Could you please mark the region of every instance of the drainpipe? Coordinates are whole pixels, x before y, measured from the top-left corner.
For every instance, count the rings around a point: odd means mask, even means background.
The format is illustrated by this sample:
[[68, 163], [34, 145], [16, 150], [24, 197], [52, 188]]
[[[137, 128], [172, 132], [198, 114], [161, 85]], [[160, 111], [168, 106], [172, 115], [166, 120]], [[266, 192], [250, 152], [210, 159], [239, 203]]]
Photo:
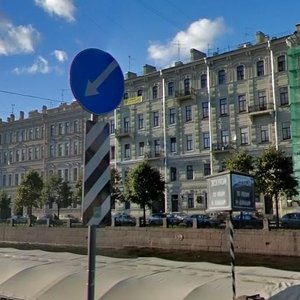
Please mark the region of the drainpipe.
[[164, 170], [165, 188], [164, 195], [165, 209], [166, 214], [168, 211], [168, 196], [167, 177], [167, 149], [166, 130], [166, 116], [165, 97], [165, 80], [162, 73], [162, 70], [160, 70], [160, 75], [162, 79], [162, 95], [163, 115], [163, 133], [164, 153], [163, 157], [164, 161]]
[[278, 133], [277, 122], [278, 117], [277, 108], [276, 98], [275, 89], [275, 81], [274, 64], [274, 60], [273, 51], [271, 48], [271, 44], [269, 39], [268, 41], [268, 47], [270, 52], [271, 70], [271, 76], [272, 92], [273, 96], [274, 114], [274, 122], [275, 140], [275, 146], [277, 151], [278, 149]]
[[208, 61], [206, 57], [205, 56], [204, 60], [207, 67], [207, 86], [208, 100], [208, 104], [209, 124], [209, 129], [210, 147], [210, 166], [211, 176], [213, 173], [213, 163], [212, 146], [212, 131], [211, 114], [211, 101], [210, 84], [210, 70]]

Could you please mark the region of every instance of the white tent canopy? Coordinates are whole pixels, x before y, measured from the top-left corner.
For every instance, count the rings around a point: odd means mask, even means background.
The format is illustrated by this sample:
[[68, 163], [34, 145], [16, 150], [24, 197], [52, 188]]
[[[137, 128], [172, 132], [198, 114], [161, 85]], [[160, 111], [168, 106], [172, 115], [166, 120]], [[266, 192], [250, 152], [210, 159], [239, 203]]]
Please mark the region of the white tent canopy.
[[[197, 300], [201, 299], [218, 300], [232, 299], [231, 272], [230, 266], [224, 266], [210, 263], [194, 262], [177, 262], [154, 258], [123, 259], [97, 256], [96, 260], [95, 299], [108, 300], [130, 299], [157, 300]], [[36, 299], [43, 300], [64, 299], [85, 300], [87, 293], [87, 256], [68, 253], [58, 253], [35, 250], [18, 250], [10, 248], [0, 248], [0, 297], [11, 299]], [[274, 300], [293, 300], [299, 299], [300, 289], [300, 273], [272, 269], [260, 267], [236, 267], [236, 280], [237, 296], [259, 294], [267, 299]]]

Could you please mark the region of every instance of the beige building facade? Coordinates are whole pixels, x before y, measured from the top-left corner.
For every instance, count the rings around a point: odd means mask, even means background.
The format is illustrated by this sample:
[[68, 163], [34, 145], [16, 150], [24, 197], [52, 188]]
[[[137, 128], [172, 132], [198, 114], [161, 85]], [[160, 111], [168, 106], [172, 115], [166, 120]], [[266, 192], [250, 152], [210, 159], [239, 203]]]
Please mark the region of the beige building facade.
[[[235, 50], [224, 53], [216, 53], [209, 57], [196, 49], [192, 49], [190, 63], [176, 62], [173, 67], [159, 70], [149, 65], [144, 65], [144, 74], [140, 76], [131, 72], [126, 73], [124, 100], [115, 111], [103, 116], [99, 116], [99, 120], [109, 122], [111, 133], [111, 166], [117, 168], [124, 180], [129, 169], [147, 158], [152, 165], [158, 168], [166, 182], [165, 200], [161, 210], [190, 212], [197, 210], [204, 210], [207, 197], [206, 177], [223, 170], [223, 163], [227, 156], [244, 149], [254, 156], [260, 155], [263, 150], [273, 145], [291, 155], [291, 123], [287, 66], [287, 52], [286, 37], [271, 38], [258, 31], [255, 44], [246, 43], [241, 45]], [[29, 168], [34, 168], [45, 178], [52, 173], [58, 173], [73, 186], [82, 172], [84, 147], [84, 123], [90, 116], [75, 102], [69, 105], [63, 104], [53, 109], [43, 108], [41, 112], [36, 111], [30, 112], [27, 119], [22, 112], [17, 120], [14, 115], [0, 123], [0, 188], [6, 190], [14, 200], [16, 188]], [[258, 202], [258, 206], [265, 210], [271, 210], [270, 203]], [[139, 211], [137, 207], [125, 207], [132, 213]], [[124, 209], [123, 205], [117, 205], [115, 210]]]

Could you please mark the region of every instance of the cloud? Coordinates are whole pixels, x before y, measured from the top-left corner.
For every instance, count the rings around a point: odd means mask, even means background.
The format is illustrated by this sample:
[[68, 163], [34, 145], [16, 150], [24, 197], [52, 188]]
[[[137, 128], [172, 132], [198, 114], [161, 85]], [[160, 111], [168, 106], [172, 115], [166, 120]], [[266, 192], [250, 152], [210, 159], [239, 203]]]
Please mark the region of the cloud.
[[34, 52], [34, 47], [39, 39], [40, 35], [38, 31], [31, 25], [24, 26], [20, 25], [21, 26], [15, 26], [10, 22], [4, 19], [0, 19], [0, 55], [6, 55], [21, 54], [25, 53], [26, 54]]
[[53, 54], [58, 61], [62, 63], [68, 59], [68, 56], [66, 52], [61, 50], [54, 50], [52, 54]]
[[39, 73], [44, 74], [50, 73], [52, 70], [49, 65], [48, 61], [44, 58], [42, 56], [38, 56], [37, 58], [31, 66], [27, 67], [18, 68], [18, 67], [12, 71], [18, 75], [25, 74], [35, 74]]
[[211, 46], [219, 37], [225, 34], [228, 30], [225, 25], [223, 18], [218, 18], [214, 20], [206, 19], [200, 19], [192, 23], [185, 31], [181, 31], [176, 34], [172, 39], [172, 40], [165, 44], [156, 43], [152, 43], [148, 48], [149, 58], [153, 59], [157, 63], [163, 64], [167, 64], [173, 61], [180, 59], [180, 60], [185, 59], [190, 55], [190, 49], [193, 48], [197, 49], [201, 51], [205, 51], [210, 43]]
[[76, 20], [74, 16], [75, 12], [75, 7], [73, 3], [73, 0], [35, 0], [36, 5], [37, 5], [44, 9], [48, 14], [52, 15], [56, 15], [68, 21], [68, 22], [72, 22]]

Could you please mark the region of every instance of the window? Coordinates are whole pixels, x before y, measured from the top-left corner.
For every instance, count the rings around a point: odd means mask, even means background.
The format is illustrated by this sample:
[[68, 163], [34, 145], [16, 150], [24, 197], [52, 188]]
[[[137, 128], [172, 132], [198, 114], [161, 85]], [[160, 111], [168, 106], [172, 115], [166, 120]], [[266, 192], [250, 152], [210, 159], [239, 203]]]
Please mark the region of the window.
[[221, 99], [220, 100], [220, 115], [223, 116], [228, 114], [227, 99], [225, 98]]
[[269, 142], [269, 137], [268, 126], [266, 125], [262, 125], [261, 128], [261, 141], [262, 143], [267, 142]]
[[124, 155], [125, 158], [130, 158], [130, 144], [125, 144], [124, 147], [125, 152]]
[[64, 181], [68, 182], [69, 180], [69, 169], [64, 169]]
[[187, 105], [185, 108], [185, 121], [187, 122], [192, 121], [192, 107], [191, 105]]
[[154, 151], [155, 157], [158, 157], [160, 154], [160, 140], [156, 139], [155, 141], [154, 139]]
[[177, 148], [176, 137], [171, 137], [170, 139], [170, 143], [171, 147], [170, 151], [173, 153], [177, 152]]
[[281, 87], [280, 89], [279, 87], [279, 91], [280, 105], [282, 106], [287, 105], [289, 104], [288, 89], [287, 87]]
[[202, 74], [200, 78], [200, 87], [202, 88], [206, 88], [207, 86], [207, 74]]
[[[21, 160], [24, 161], [25, 161], [26, 157], [26, 151], [27, 150], [23, 149], [21, 151]], [[50, 153], [51, 155], [51, 152]]]
[[238, 95], [238, 106], [239, 112], [246, 112], [247, 110], [246, 99], [246, 95], [244, 94], [242, 95]]
[[13, 151], [9, 151], [9, 161], [7, 162], [12, 163], [13, 163]]
[[229, 145], [229, 131], [227, 130], [223, 130], [222, 129], [221, 134], [222, 147], [227, 148]]
[[124, 101], [125, 100], [128, 99], [128, 92], [125, 92], [123, 96]]
[[110, 153], [111, 159], [115, 159], [115, 146], [111, 146], [110, 149]]
[[174, 82], [169, 82], [168, 85], [168, 95], [169, 97], [174, 96], [175, 93]]
[[73, 180], [75, 183], [78, 179], [78, 169], [79, 168], [75, 167], [73, 169]]
[[29, 148], [28, 151], [28, 160], [32, 160], [33, 156], [33, 155], [32, 151], [33, 152], [32, 148]]
[[176, 122], [176, 109], [174, 108], [170, 108], [169, 111], [169, 124], [175, 124]]
[[110, 120], [110, 134], [116, 133], [115, 132], [115, 124], [114, 120]]
[[129, 117], [124, 117], [123, 122], [123, 128], [125, 133], [129, 132]]
[[157, 99], [158, 97], [158, 88], [156, 85], [152, 87], [152, 97], [153, 99]]
[[44, 146], [41, 146], [41, 159], [45, 158], [44, 157]]
[[243, 65], [239, 65], [236, 69], [237, 75], [237, 80], [244, 80], [244, 67]]
[[[55, 125], [51, 125], [50, 128], [50, 136], [54, 136], [55, 134]], [[22, 140], [24, 140], [23, 137]], [[22, 132], [23, 134], [23, 131]]]
[[218, 73], [218, 84], [221, 85], [221, 84], [225, 84], [226, 80], [225, 75], [225, 70], [220, 70]]
[[6, 164], [8, 159], [7, 158], [7, 153], [5, 150], [3, 153], [3, 163]]
[[36, 147], [34, 149], [34, 159], [37, 160], [39, 159], [39, 149], [40, 148]]
[[264, 91], [258, 91], [258, 102], [259, 110], [265, 110], [267, 109], [266, 96], [266, 92]]
[[159, 112], [157, 111], [155, 112], [153, 112], [153, 127], [158, 127], [159, 125]]
[[40, 137], [40, 133], [39, 135], [40, 130], [39, 129], [41, 128], [37, 127], [36, 126], [35, 131], [34, 138], [37, 139], [41, 138]]
[[138, 129], [143, 129], [144, 127], [144, 118], [143, 114], [138, 114]]
[[188, 204], [188, 208], [194, 208], [194, 195], [192, 194], [188, 194], [187, 198]]
[[264, 74], [264, 61], [262, 60], [258, 61], [256, 64], [257, 72], [257, 76], [263, 76]]
[[138, 155], [140, 156], [144, 156], [144, 150], [145, 146], [144, 142], [139, 142], [139, 145], [138, 152], [139, 150]]
[[249, 142], [249, 137], [248, 128], [241, 128], [240, 131], [241, 145], [247, 145]]
[[74, 155], [78, 155], [78, 141], [74, 141], [73, 146], [73, 153]]
[[79, 124], [78, 120], [74, 120], [73, 124], [74, 132], [75, 133], [79, 131]]
[[187, 135], [186, 138], [186, 150], [189, 151], [193, 150], [193, 139], [192, 135]]
[[12, 186], [12, 176], [13, 175], [9, 174], [8, 179], [8, 186]]
[[20, 150], [16, 150], [15, 157], [16, 162], [19, 162], [20, 160]]
[[203, 148], [206, 149], [210, 149], [210, 137], [209, 132], [203, 132]]
[[69, 143], [65, 143], [64, 148], [64, 154], [65, 156], [69, 156], [69, 151], [70, 153], [69, 148]]
[[188, 78], [184, 79], [184, 95], [190, 95], [191, 92], [190, 87], [190, 80], [191, 79]]
[[15, 175], [15, 186], [18, 186], [19, 184], [19, 175], [17, 172]]
[[63, 155], [63, 145], [62, 144], [58, 144], [58, 157], [64, 156]]
[[186, 172], [186, 176], [187, 180], [193, 180], [193, 166], [191, 165], [187, 165]]
[[283, 122], [282, 125], [282, 136], [283, 140], [286, 140], [291, 138], [290, 127], [290, 122]]
[[65, 122], [65, 134], [69, 134], [70, 130], [70, 123], [69, 122]]
[[203, 102], [202, 103], [202, 118], [205, 119], [209, 117], [209, 102], [207, 101]]
[[277, 66], [278, 72], [286, 71], [286, 62], [285, 55], [280, 55], [279, 57], [278, 55], [277, 62]]
[[[29, 140], [32, 140], [33, 138], [33, 130], [31, 127], [29, 130]], [[10, 140], [11, 142], [11, 139]]]
[[171, 167], [170, 170], [170, 181], [176, 181], [177, 179], [177, 169], [175, 167]]
[[211, 175], [211, 168], [210, 163], [204, 163], [203, 168], [204, 168], [203, 171], [204, 176], [205, 176]]
[[137, 96], [142, 96], [143, 92], [142, 89], [139, 89], [137, 92]]
[[59, 123], [58, 130], [58, 134], [61, 135], [63, 134], [63, 124], [61, 123]]
[[5, 187], [6, 185], [6, 177], [5, 173], [2, 177], [2, 186]]

